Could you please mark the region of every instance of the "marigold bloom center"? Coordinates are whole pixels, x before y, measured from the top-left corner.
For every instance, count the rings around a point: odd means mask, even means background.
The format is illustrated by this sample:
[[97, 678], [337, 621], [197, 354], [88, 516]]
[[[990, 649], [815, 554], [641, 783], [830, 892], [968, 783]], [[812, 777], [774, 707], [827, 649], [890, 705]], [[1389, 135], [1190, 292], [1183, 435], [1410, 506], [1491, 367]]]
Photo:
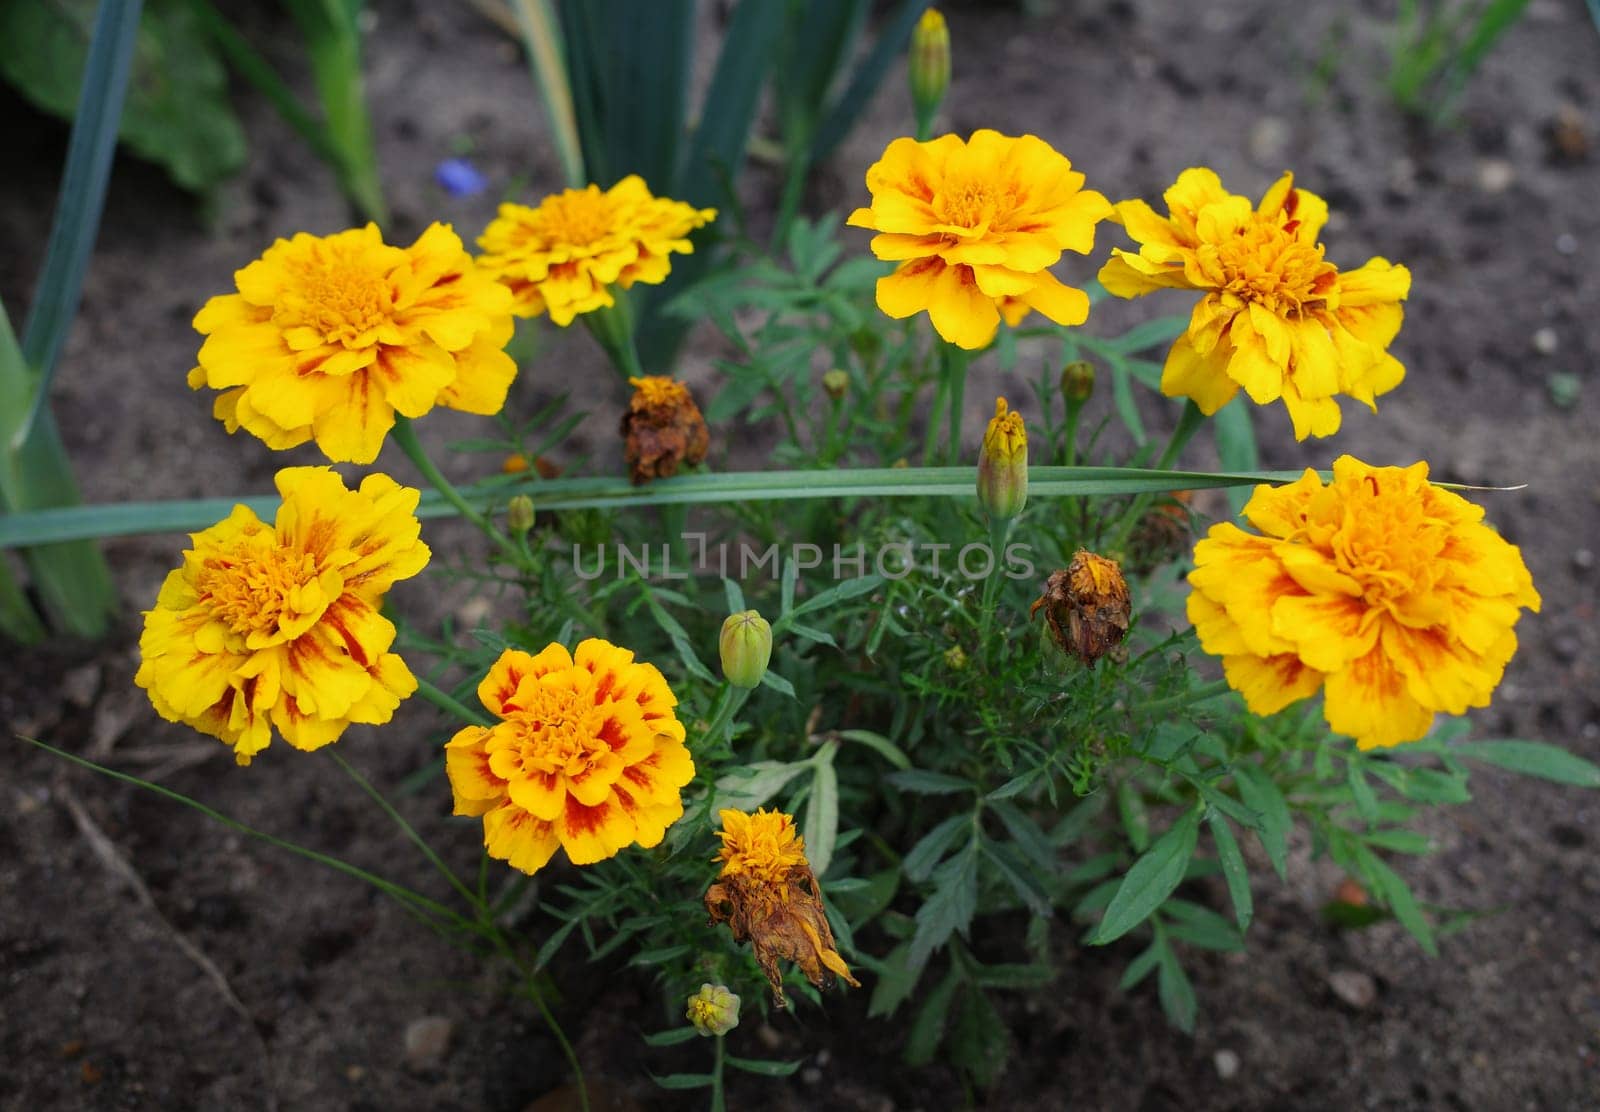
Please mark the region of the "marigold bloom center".
[[1421, 505], [1392, 491], [1387, 495], [1369, 478], [1354, 496], [1347, 496], [1343, 518], [1329, 542], [1337, 569], [1359, 584], [1362, 600], [1371, 606], [1390, 607], [1410, 594], [1431, 591], [1437, 578], [1435, 560], [1444, 545], [1445, 532], [1440, 523], [1430, 522]]
[[238, 634], [275, 632], [285, 610], [298, 611], [303, 587], [316, 580], [318, 574], [314, 559], [310, 554], [263, 547], [245, 542], [225, 555], [208, 560], [197, 574], [195, 584], [199, 602], [212, 616]]
[[366, 260], [351, 258], [319, 259], [302, 272], [298, 288], [286, 295], [277, 312], [278, 323], [285, 327], [310, 327], [327, 343], [339, 343], [349, 347], [365, 347], [377, 341], [372, 332], [391, 321], [394, 305], [394, 294], [386, 277]]
[[997, 182], [983, 178], [974, 177], [947, 181], [934, 199], [934, 206], [946, 224], [971, 229], [986, 229], [1016, 207], [1015, 190], [1008, 188], [997, 188]]
[[743, 822], [728, 819], [733, 812], [723, 812], [724, 830], [720, 832], [724, 845], [719, 855], [723, 863], [721, 875], [725, 877], [744, 875], [768, 885], [778, 886], [794, 867], [807, 865], [803, 839], [798, 836], [791, 818], [781, 812], [758, 811]]
[[568, 190], [547, 199], [541, 207], [546, 226], [546, 233], [550, 240], [576, 245], [590, 245], [613, 233], [617, 226], [616, 214], [610, 200], [596, 187], [592, 185], [583, 190]]
[[1322, 245], [1307, 243], [1276, 223], [1256, 222], [1243, 228], [1217, 246], [1217, 259], [1223, 274], [1223, 287], [1247, 300], [1259, 303], [1275, 313], [1295, 311], [1325, 295], [1329, 283], [1323, 280], [1336, 274], [1335, 268], [1324, 261]]
[[566, 691], [544, 693], [532, 706], [509, 717], [517, 727], [518, 747], [514, 755], [524, 773], [564, 773], [570, 777], [580, 777], [612, 749], [605, 735], [616, 728], [595, 705], [591, 694]]

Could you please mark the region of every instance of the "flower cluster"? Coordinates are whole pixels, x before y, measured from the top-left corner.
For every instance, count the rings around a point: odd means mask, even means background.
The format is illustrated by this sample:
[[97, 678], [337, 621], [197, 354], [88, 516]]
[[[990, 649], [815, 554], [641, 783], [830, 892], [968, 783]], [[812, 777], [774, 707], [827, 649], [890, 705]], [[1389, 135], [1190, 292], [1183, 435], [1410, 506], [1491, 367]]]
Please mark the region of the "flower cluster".
[[383, 475], [371, 475], [353, 492], [329, 468], [301, 467], [280, 470], [275, 480], [283, 502], [271, 527], [240, 504], [227, 519], [195, 535], [181, 567], [168, 574], [154, 608], [146, 612], [137, 680], [163, 718], [186, 723], [231, 745], [243, 765], [270, 743], [274, 726], [290, 745], [310, 751], [335, 741], [351, 723], [384, 724], [417, 683], [401, 658], [389, 651], [397, 630], [380, 612], [385, 592], [397, 581], [416, 575], [430, 559], [414, 514], [420, 495]]
[[1067, 249], [1086, 254], [1093, 249], [1095, 225], [1111, 215], [1111, 206], [1101, 193], [1083, 189], [1084, 175], [1072, 170], [1070, 161], [1036, 136], [1008, 137], [991, 130], [977, 130], [967, 142], [952, 134], [922, 144], [908, 138], [895, 139], [865, 176], [872, 203], [851, 213], [848, 224], [877, 231], [870, 245], [878, 258], [902, 264], [877, 284], [877, 305], [896, 320], [926, 311], [941, 338], [964, 349], [980, 349], [992, 341], [1002, 317], [1014, 326], [1034, 309], [1061, 325], [1078, 325], [1086, 321], [1090, 303], [1084, 291], [1064, 285], [1048, 271]]
[[1282, 400], [1290, 415], [1296, 439], [1334, 434], [1342, 421], [1336, 395], [1350, 396], [1376, 410], [1375, 398], [1397, 386], [1405, 375], [1402, 365], [1386, 350], [1400, 328], [1411, 276], [1405, 268], [1376, 257], [1354, 271], [1341, 273], [1325, 256], [1319, 238], [1329, 210], [1320, 197], [1293, 186], [1292, 175], [1285, 173], [1254, 208], [1246, 197], [1227, 193], [1214, 171], [1196, 167], [1183, 172], [1164, 196], [1170, 214], [1162, 219], [1142, 200], [1121, 201], [1114, 217], [1141, 246], [1137, 253], [1116, 249], [1098, 276], [1109, 293], [1132, 298], [1166, 287], [1203, 291], [1186, 332], [1171, 347], [1160, 382], [1166, 395], [1190, 397], [1205, 415], [1213, 414], [1242, 388], [1256, 405]]
[[1197, 544], [1187, 611], [1205, 650], [1221, 657], [1227, 679], [1254, 712], [1267, 715], [1323, 689], [1327, 722], [1333, 730], [1354, 737], [1362, 749], [1394, 745], [1424, 737], [1436, 712], [1459, 714], [1487, 703], [1517, 645], [1513, 627], [1523, 606], [1538, 611], [1541, 601], [1518, 549], [1483, 523], [1482, 509], [1428, 483], [1428, 466], [1373, 467], [1345, 455], [1335, 462], [1332, 482], [1325, 485], [1313, 470], [1283, 488], [1258, 487], [1244, 514], [1260, 536], [1222, 522]]
[[641, 177], [629, 175], [604, 192], [596, 184], [548, 196], [536, 207], [505, 203], [478, 241], [484, 253], [479, 264], [513, 292], [517, 316], [532, 317], [547, 312], [557, 326], [567, 326], [579, 315], [616, 304], [611, 287], [629, 288], [636, 283], [658, 284], [665, 280], [671, 269], [671, 253], [692, 253], [689, 234], [715, 219], [715, 209], [696, 209], [682, 202], [653, 196]]
[[397, 414], [418, 418], [438, 405], [484, 415], [499, 412], [517, 368], [503, 349], [513, 334], [512, 299], [506, 290], [475, 265], [450, 227], [434, 223], [407, 249], [385, 244], [375, 224], [325, 237], [302, 234], [278, 242], [234, 276], [238, 292], [211, 298], [193, 321], [206, 337], [188, 385], [223, 390], [213, 409], [231, 433], [242, 427], [277, 450], [314, 440], [330, 461], [373, 462]]
[[653, 848], [683, 812], [680, 790], [694, 777], [694, 764], [685, 745], [685, 729], [673, 713], [677, 700], [654, 665], [635, 661], [632, 652], [598, 638], [580, 642], [575, 653], [554, 642], [536, 656], [515, 649], [504, 652], [478, 687], [479, 699], [501, 722], [491, 727], [467, 726], [446, 743], [447, 771], [458, 815], [483, 816], [487, 853], [527, 873], [536, 872], [562, 847], [574, 864], [588, 864], [613, 856], [630, 843]]
[[821, 901], [821, 893], [804, 851], [804, 840], [797, 832], [791, 815], [762, 809], [753, 814], [727, 809], [720, 811], [722, 848], [717, 856], [722, 865], [718, 879], [705, 893], [704, 902], [713, 925], [727, 921], [736, 942], [750, 941], [779, 1007], [785, 1006], [779, 960], [795, 962], [810, 982], [824, 989], [835, 974], [853, 987], [860, 987], [838, 950]]

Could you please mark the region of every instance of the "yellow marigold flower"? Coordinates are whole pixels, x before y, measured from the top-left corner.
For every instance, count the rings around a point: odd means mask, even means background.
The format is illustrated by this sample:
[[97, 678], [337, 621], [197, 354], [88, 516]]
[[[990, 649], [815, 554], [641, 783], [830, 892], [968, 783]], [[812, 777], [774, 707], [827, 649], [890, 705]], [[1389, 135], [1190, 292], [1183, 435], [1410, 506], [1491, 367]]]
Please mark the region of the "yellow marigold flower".
[[754, 815], [726, 808], [720, 811], [722, 848], [717, 855], [722, 867], [717, 881], [707, 890], [704, 900], [712, 925], [727, 922], [736, 942], [751, 941], [756, 959], [768, 980], [778, 1007], [785, 1006], [779, 960], [794, 961], [812, 984], [824, 989], [834, 973], [854, 987], [860, 987], [836, 948], [816, 880], [805, 855], [803, 838], [797, 833], [792, 816], [776, 811], [758, 810]]
[[1399, 329], [1410, 284], [1409, 270], [1379, 257], [1346, 274], [1327, 261], [1318, 237], [1329, 213], [1324, 200], [1296, 187], [1286, 172], [1253, 209], [1247, 197], [1227, 193], [1213, 170], [1191, 167], [1164, 194], [1170, 216], [1161, 218], [1142, 200], [1121, 201], [1114, 217], [1140, 245], [1137, 255], [1117, 248], [1098, 276], [1107, 290], [1118, 297], [1136, 297], [1164, 287], [1204, 291], [1187, 329], [1170, 350], [1162, 375], [1163, 394], [1190, 397], [1207, 416], [1214, 413], [1242, 388], [1257, 405], [1283, 400], [1298, 438], [1333, 435], [1342, 423], [1336, 395], [1347, 395], [1376, 410], [1375, 398], [1400, 384], [1405, 369], [1387, 350]]
[[613, 856], [632, 843], [654, 848], [683, 812], [680, 790], [694, 778], [694, 764], [685, 745], [685, 729], [673, 713], [677, 700], [654, 665], [635, 661], [632, 652], [600, 639], [587, 639], [571, 654], [559, 643], [550, 644], [536, 656], [515, 649], [504, 652], [478, 687], [479, 700], [502, 722], [492, 727], [468, 726], [446, 743], [447, 774], [454, 792], [454, 814], [483, 817], [487, 853], [529, 874], [544, 866], [560, 847], [574, 864], [589, 864]]
[[418, 418], [438, 405], [484, 415], [500, 411], [517, 364], [502, 350], [512, 335], [511, 299], [500, 286], [478, 269], [449, 225], [433, 224], [407, 249], [385, 244], [375, 224], [325, 237], [302, 234], [280, 241], [235, 275], [238, 293], [212, 297], [194, 319], [194, 328], [207, 337], [188, 380], [191, 387], [222, 389], [213, 409], [230, 433], [243, 428], [278, 450], [313, 441], [333, 461], [367, 463], [375, 459], [397, 413]]
[[517, 316], [533, 317], [547, 311], [555, 325], [566, 327], [579, 315], [616, 304], [610, 287], [663, 283], [671, 269], [670, 253], [693, 253], [689, 234], [715, 219], [716, 209], [696, 209], [685, 203], [652, 195], [641, 176], [629, 175], [604, 192], [593, 184], [546, 197], [537, 208], [505, 203], [477, 241], [484, 252], [478, 262], [514, 293]]
[[298, 467], [279, 470], [275, 481], [283, 501], [270, 527], [242, 504], [224, 521], [195, 535], [181, 567], [168, 574], [154, 609], [146, 612], [136, 679], [163, 718], [185, 723], [234, 747], [238, 764], [246, 764], [271, 741], [273, 726], [291, 746], [310, 751], [335, 741], [351, 723], [382, 724], [416, 688], [416, 680], [399, 656], [389, 652], [397, 630], [379, 611], [388, 587], [419, 572], [430, 559], [414, 513], [420, 494], [381, 474], [369, 475], [354, 492], [328, 467]]
[[966, 142], [952, 134], [922, 144], [910, 138], [895, 139], [865, 176], [873, 203], [851, 214], [848, 224], [878, 231], [870, 246], [879, 259], [901, 262], [897, 270], [877, 283], [877, 306], [889, 316], [900, 320], [925, 310], [942, 338], [965, 349], [980, 349], [993, 340], [1001, 315], [1013, 326], [1034, 309], [1062, 325], [1083, 324], [1090, 304], [1084, 291], [1064, 285], [1049, 272], [1065, 249], [1087, 254], [1093, 249], [1095, 224], [1111, 215], [1111, 206], [1101, 193], [1081, 189], [1085, 176], [1072, 170], [1070, 161], [1036, 136], [1008, 137], [991, 130], [978, 130]]
[[1323, 688], [1326, 720], [1333, 730], [1354, 737], [1361, 749], [1392, 746], [1425, 736], [1435, 712], [1457, 714], [1486, 705], [1517, 645], [1513, 629], [1522, 606], [1537, 611], [1541, 601], [1518, 549], [1482, 522], [1482, 508], [1428, 483], [1428, 466], [1373, 468], [1348, 455], [1335, 461], [1331, 485], [1310, 470], [1294, 483], [1279, 488], [1259, 487], [1243, 512], [1261, 536], [1222, 522], [1197, 544], [1187, 612], [1206, 651], [1221, 657], [1227, 679], [1255, 713], [1270, 714]]

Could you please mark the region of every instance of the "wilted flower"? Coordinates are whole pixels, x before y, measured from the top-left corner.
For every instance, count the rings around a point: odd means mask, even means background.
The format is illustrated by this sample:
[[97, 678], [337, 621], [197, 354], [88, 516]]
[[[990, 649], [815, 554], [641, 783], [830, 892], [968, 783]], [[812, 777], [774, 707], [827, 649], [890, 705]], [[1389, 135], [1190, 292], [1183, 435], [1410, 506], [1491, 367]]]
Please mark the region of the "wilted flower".
[[1030, 618], [1042, 607], [1053, 639], [1064, 652], [1090, 665], [1119, 647], [1130, 625], [1131, 605], [1128, 589], [1120, 568], [1116, 561], [1079, 549], [1066, 569], [1053, 571], [1047, 579], [1044, 593], [1030, 608]]
[[902, 263], [895, 272], [877, 282], [877, 306], [889, 316], [900, 320], [926, 310], [941, 338], [964, 349], [981, 349], [993, 339], [1002, 315], [1014, 326], [1032, 309], [1065, 326], [1086, 321], [1090, 303], [1084, 291], [1065, 286], [1048, 271], [1067, 249], [1086, 254], [1093, 249], [1095, 224], [1111, 215], [1111, 206], [1099, 192], [1081, 190], [1085, 176], [1072, 170], [1070, 162], [1037, 136], [1008, 137], [990, 130], [978, 130], [967, 142], [952, 134], [922, 144], [910, 138], [895, 139], [866, 175], [872, 206], [853, 211], [848, 224], [878, 231], [870, 246], [878, 258]]
[[635, 390], [621, 424], [621, 433], [625, 439], [625, 457], [634, 484], [675, 475], [681, 464], [696, 465], [703, 461], [709, 447], [709, 433], [703, 417], [687, 387], [667, 376], [648, 376], [629, 380]]
[[1408, 270], [1379, 257], [1346, 274], [1327, 261], [1318, 238], [1329, 212], [1324, 200], [1293, 185], [1292, 174], [1284, 174], [1254, 209], [1247, 198], [1227, 193], [1213, 170], [1192, 167], [1164, 194], [1170, 215], [1163, 220], [1142, 200], [1121, 201], [1114, 217], [1141, 246], [1137, 254], [1117, 249], [1098, 277], [1114, 296], [1136, 297], [1164, 287], [1204, 291], [1186, 331], [1171, 347], [1162, 375], [1163, 394], [1190, 397], [1205, 415], [1213, 414], [1242, 388], [1257, 405], [1282, 399], [1291, 417], [1296, 438], [1332, 435], [1342, 423], [1336, 395], [1345, 394], [1376, 410], [1375, 398], [1401, 383], [1405, 368], [1386, 350], [1400, 328], [1410, 281]]
[[752, 609], [732, 614], [725, 620], [720, 633], [719, 644], [721, 664], [725, 678], [732, 686], [750, 689], [758, 687], [769, 665], [773, 642], [770, 624], [756, 611]]
[[1255, 714], [1272, 714], [1323, 689], [1325, 718], [1332, 730], [1354, 737], [1361, 749], [1392, 746], [1425, 736], [1437, 711], [1455, 715], [1487, 704], [1518, 644], [1513, 629], [1522, 606], [1537, 611], [1542, 603], [1518, 549], [1482, 522], [1483, 509], [1427, 482], [1428, 465], [1374, 468], [1346, 455], [1334, 462], [1332, 483], [1325, 485], [1314, 470], [1282, 488], [1259, 486], [1243, 512], [1262, 536], [1222, 522], [1197, 544], [1187, 611], [1205, 651], [1221, 657], [1225, 676]]
[[335, 741], [351, 723], [382, 724], [417, 684], [401, 657], [389, 651], [397, 631], [380, 612], [388, 587], [419, 572], [430, 559], [414, 514], [420, 494], [379, 473], [366, 477], [358, 491], [347, 490], [339, 476], [324, 466], [280, 469], [275, 480], [283, 502], [271, 527], [242, 504], [225, 520], [193, 536], [182, 566], [168, 574], [154, 608], [146, 612], [136, 681], [163, 718], [187, 724], [232, 746], [242, 766], [270, 743], [273, 727], [294, 747], [310, 751]]
[[375, 459], [397, 414], [419, 418], [437, 405], [485, 415], [500, 411], [517, 364], [502, 350], [512, 335], [511, 299], [504, 289], [476, 266], [449, 225], [433, 224], [407, 249], [386, 245], [375, 224], [325, 237], [302, 234], [278, 242], [234, 276], [239, 293], [212, 297], [193, 320], [195, 329], [206, 336], [188, 385], [221, 389], [213, 411], [231, 433], [242, 427], [277, 450], [313, 440], [331, 461], [367, 463]]
[[676, 698], [655, 666], [635, 661], [632, 652], [600, 639], [587, 639], [572, 654], [554, 642], [536, 656], [517, 650], [506, 650], [477, 688], [481, 702], [500, 722], [493, 727], [468, 726], [446, 743], [446, 770], [453, 790], [455, 815], [483, 816], [486, 852], [529, 874], [545, 865], [560, 847], [574, 864], [588, 864], [613, 856], [631, 843], [653, 848], [683, 812], [680, 790], [694, 778], [694, 764], [685, 745], [685, 728], [675, 717]]
[[725, 808], [720, 811], [722, 846], [717, 859], [723, 864], [717, 881], [707, 890], [704, 900], [712, 925], [727, 921], [736, 942], [751, 941], [756, 959], [772, 987], [777, 1007], [785, 1007], [779, 960], [794, 961], [812, 984], [823, 989], [831, 982], [831, 972], [854, 987], [860, 987], [838, 952], [822, 903], [820, 891], [804, 851], [804, 841], [795, 830], [793, 816], [763, 809], [751, 814]]
[[738, 1026], [741, 998], [722, 985], [703, 983], [699, 991], [687, 999], [686, 1006], [686, 1017], [702, 1037], [722, 1037]]
[[505, 203], [477, 241], [484, 252], [479, 264], [513, 291], [517, 316], [532, 317], [547, 312], [555, 325], [568, 326], [576, 316], [616, 304], [611, 287], [629, 288], [636, 283], [660, 284], [671, 270], [670, 253], [692, 253], [690, 233], [714, 219], [717, 212], [653, 196], [641, 177], [629, 175], [604, 192], [596, 184], [547, 196], [537, 208]]
[[981, 448], [977, 472], [977, 495], [980, 504], [993, 521], [1003, 522], [1015, 517], [1025, 506], [1028, 487], [1028, 461], [1026, 427], [1020, 414], [1009, 409], [1005, 399], [999, 396], [996, 400], [995, 415], [987, 426]]

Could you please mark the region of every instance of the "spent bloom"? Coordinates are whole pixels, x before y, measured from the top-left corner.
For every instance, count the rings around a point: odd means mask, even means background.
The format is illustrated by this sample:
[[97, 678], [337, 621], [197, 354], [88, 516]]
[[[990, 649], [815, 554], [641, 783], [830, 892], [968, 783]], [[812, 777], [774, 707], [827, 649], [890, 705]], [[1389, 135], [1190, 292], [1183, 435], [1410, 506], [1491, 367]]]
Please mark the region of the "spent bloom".
[[1080, 549], [1074, 555], [1067, 568], [1054, 571], [1047, 578], [1044, 594], [1030, 607], [1030, 618], [1043, 608], [1050, 634], [1062, 651], [1092, 666], [1100, 657], [1117, 652], [1130, 624], [1131, 601], [1127, 585], [1119, 564], [1114, 560]]
[[1428, 482], [1428, 466], [1372, 468], [1347, 454], [1334, 463], [1332, 482], [1325, 485], [1314, 470], [1282, 488], [1258, 487], [1243, 513], [1260, 535], [1221, 522], [1196, 547], [1187, 611], [1205, 651], [1221, 657], [1226, 678], [1256, 714], [1271, 714], [1322, 689], [1330, 728], [1355, 738], [1360, 748], [1388, 747], [1425, 736], [1436, 712], [1457, 714], [1486, 705], [1517, 645], [1513, 627], [1523, 606], [1538, 611], [1541, 601], [1519, 551], [1483, 522], [1483, 509]]
[[717, 858], [722, 864], [718, 878], [703, 897], [712, 925], [727, 922], [736, 942], [751, 941], [756, 959], [768, 979], [778, 1007], [785, 1006], [779, 960], [794, 961], [812, 984], [819, 988], [827, 987], [834, 973], [855, 988], [860, 986], [839, 953], [821, 901], [821, 895], [792, 816], [778, 811], [759, 810], [752, 814], [726, 808], [720, 811], [722, 847]]
[[1324, 200], [1295, 186], [1286, 172], [1253, 208], [1247, 197], [1228, 193], [1213, 170], [1190, 167], [1164, 195], [1170, 215], [1161, 218], [1142, 200], [1121, 201], [1113, 217], [1141, 247], [1137, 253], [1116, 249], [1098, 277], [1110, 294], [1133, 298], [1164, 287], [1204, 292], [1185, 333], [1176, 340], [1165, 362], [1160, 386], [1167, 396], [1187, 396], [1207, 415], [1214, 414], [1242, 388], [1255, 404], [1283, 400], [1298, 438], [1333, 435], [1342, 423], [1337, 395], [1352, 397], [1376, 411], [1375, 398], [1397, 387], [1405, 368], [1387, 350], [1400, 328], [1411, 277], [1407, 269], [1379, 257], [1343, 274], [1325, 258], [1319, 236], [1329, 213]]
[[667, 376], [630, 377], [634, 392], [620, 425], [630, 477], [635, 484], [676, 475], [680, 464], [697, 465], [703, 461], [709, 448], [709, 432], [703, 416], [686, 385]]
[[721, 1037], [737, 1027], [739, 1021], [740, 997], [721, 984], [703, 983], [699, 991], [687, 999], [685, 1017], [703, 1037]]
[[499, 412], [517, 369], [503, 349], [513, 333], [510, 296], [477, 267], [449, 226], [435, 223], [406, 249], [385, 244], [375, 224], [325, 237], [302, 234], [280, 241], [234, 276], [238, 293], [212, 297], [194, 319], [194, 328], [207, 337], [187, 381], [194, 390], [207, 386], [225, 391], [215, 400], [214, 413], [232, 433], [242, 427], [277, 450], [314, 440], [330, 461], [368, 463], [375, 459], [397, 413], [418, 418], [438, 405], [484, 415]]
[[446, 743], [446, 770], [454, 795], [454, 814], [483, 817], [487, 853], [529, 874], [543, 867], [560, 847], [574, 864], [588, 864], [613, 856], [631, 843], [653, 848], [683, 812], [680, 790], [694, 778], [694, 764], [685, 745], [685, 729], [673, 713], [677, 700], [654, 665], [635, 661], [631, 651], [593, 637], [580, 643], [575, 653], [554, 642], [536, 656], [515, 649], [504, 651], [478, 687], [479, 700], [501, 721], [492, 727], [468, 726]]
[[556, 325], [566, 327], [579, 315], [615, 305], [612, 286], [627, 289], [636, 283], [660, 284], [671, 271], [671, 253], [692, 253], [690, 233], [715, 219], [715, 209], [697, 209], [682, 202], [653, 196], [641, 177], [629, 175], [604, 192], [596, 184], [547, 196], [536, 208], [507, 202], [477, 241], [483, 252], [478, 262], [514, 293], [516, 315], [532, 318], [546, 312]]
[[1082, 188], [1085, 176], [1071, 169], [1071, 162], [1036, 136], [1008, 137], [990, 130], [978, 130], [966, 142], [953, 134], [923, 143], [909, 138], [895, 139], [865, 176], [872, 203], [851, 213], [848, 224], [877, 231], [870, 245], [877, 258], [902, 264], [877, 284], [877, 304], [884, 313], [899, 320], [926, 310], [941, 338], [964, 349], [981, 349], [993, 339], [1002, 316], [1013, 326], [1034, 309], [1061, 325], [1083, 324], [1090, 308], [1085, 292], [1062, 284], [1049, 270], [1067, 249], [1086, 254], [1093, 249], [1095, 225], [1112, 214], [1105, 196]]
[[271, 741], [273, 727], [292, 746], [309, 751], [335, 741], [351, 723], [384, 724], [417, 684], [401, 657], [389, 651], [397, 630], [380, 612], [385, 593], [396, 581], [416, 575], [430, 559], [414, 513], [420, 494], [380, 474], [369, 475], [354, 492], [328, 467], [298, 467], [279, 470], [275, 481], [282, 500], [273, 525], [264, 524], [248, 507], [239, 504], [227, 519], [195, 535], [181, 567], [168, 574], [154, 608], [146, 612], [136, 681], [165, 719], [185, 723], [234, 747], [238, 764], [246, 764]]
[[1028, 459], [1026, 429], [1020, 413], [1009, 409], [1005, 398], [999, 396], [996, 400], [995, 415], [988, 424], [983, 440], [978, 464], [977, 493], [980, 504], [993, 521], [1007, 521], [1020, 513], [1026, 503], [1028, 484]]

